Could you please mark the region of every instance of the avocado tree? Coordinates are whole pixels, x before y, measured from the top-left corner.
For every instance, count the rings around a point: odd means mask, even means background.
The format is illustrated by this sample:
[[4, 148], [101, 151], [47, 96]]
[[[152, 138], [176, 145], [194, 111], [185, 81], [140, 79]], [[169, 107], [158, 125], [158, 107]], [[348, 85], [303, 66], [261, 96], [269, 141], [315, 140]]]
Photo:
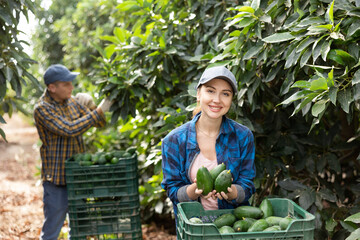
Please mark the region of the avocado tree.
[[[23, 87], [29, 84], [36, 88], [41, 88], [37, 80], [28, 70], [35, 61], [30, 58], [24, 50], [24, 44], [29, 44], [26, 42], [17, 38], [20, 32], [18, 28], [21, 17], [28, 19], [28, 13], [35, 13], [35, 4], [30, 0], [21, 1], [19, 0], [0, 1], [0, 52], [1, 52], [0, 59], [0, 123], [6, 123], [2, 116], [6, 113], [8, 113], [10, 117], [14, 111], [19, 110], [25, 113], [28, 111], [22, 106], [26, 101], [22, 96], [22, 91]], [[0, 134], [2, 138], [6, 140], [5, 132], [0, 128]]]

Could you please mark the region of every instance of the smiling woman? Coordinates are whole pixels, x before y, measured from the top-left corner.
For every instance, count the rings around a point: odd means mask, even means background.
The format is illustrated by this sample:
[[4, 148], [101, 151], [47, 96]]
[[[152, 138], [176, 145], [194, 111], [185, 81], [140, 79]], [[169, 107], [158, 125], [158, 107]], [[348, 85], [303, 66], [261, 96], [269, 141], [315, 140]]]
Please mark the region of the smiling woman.
[[[233, 97], [237, 92], [237, 82], [235, 76], [224, 66], [207, 68], [202, 75], [197, 85], [197, 99], [198, 107], [192, 120], [173, 130], [165, 137], [162, 143], [162, 160], [163, 177], [162, 186], [173, 203], [175, 215], [177, 214], [177, 203], [198, 200], [206, 210], [227, 209], [234, 208], [241, 205], [248, 204], [248, 200], [255, 191], [253, 180], [255, 176], [255, 167], [254, 163], [255, 149], [253, 134], [248, 128], [226, 117], [231, 105]], [[198, 189], [197, 180], [198, 171], [207, 167], [209, 171], [224, 163], [228, 172], [232, 174], [229, 187], [223, 190], [211, 190], [204, 195], [204, 189]]]

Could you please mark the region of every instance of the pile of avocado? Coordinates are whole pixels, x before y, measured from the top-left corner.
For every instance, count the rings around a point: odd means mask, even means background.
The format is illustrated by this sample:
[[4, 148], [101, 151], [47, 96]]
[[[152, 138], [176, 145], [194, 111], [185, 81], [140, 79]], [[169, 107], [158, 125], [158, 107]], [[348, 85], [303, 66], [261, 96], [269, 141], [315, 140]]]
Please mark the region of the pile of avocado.
[[[274, 216], [273, 208], [270, 201], [266, 197], [258, 207], [252, 206], [240, 206], [234, 209], [233, 213], [228, 213], [218, 216], [214, 221], [214, 223], [219, 230], [220, 234], [232, 233], [241, 232], [255, 232], [276, 231], [285, 230], [288, 226], [294, 219], [289, 216], [284, 217]], [[201, 219], [197, 217], [193, 217], [188, 220], [192, 223], [201, 224], [203, 223]]]
[[125, 150], [116, 150], [108, 152], [98, 152], [93, 154], [87, 153], [81, 153], [73, 155], [72, 157], [67, 160], [70, 161], [78, 162], [80, 166], [102, 165], [111, 165], [116, 164], [121, 160], [119, 159], [133, 157], [131, 156], [135, 153], [136, 149], [135, 147], [130, 147]]

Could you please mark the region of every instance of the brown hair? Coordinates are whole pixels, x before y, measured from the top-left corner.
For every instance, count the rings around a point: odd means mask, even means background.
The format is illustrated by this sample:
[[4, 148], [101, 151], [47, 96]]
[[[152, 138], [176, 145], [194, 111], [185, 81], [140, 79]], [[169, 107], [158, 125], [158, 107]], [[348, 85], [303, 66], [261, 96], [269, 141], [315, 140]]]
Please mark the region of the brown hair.
[[198, 113], [201, 111], [201, 107], [198, 101], [197, 104], [197, 105], [193, 111], [193, 117]]

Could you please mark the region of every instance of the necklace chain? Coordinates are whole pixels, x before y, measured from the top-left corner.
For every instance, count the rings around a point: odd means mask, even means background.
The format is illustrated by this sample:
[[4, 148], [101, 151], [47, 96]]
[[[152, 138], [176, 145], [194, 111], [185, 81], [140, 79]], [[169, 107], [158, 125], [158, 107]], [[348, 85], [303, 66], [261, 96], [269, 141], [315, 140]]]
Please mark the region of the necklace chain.
[[197, 129], [202, 133], [208, 137], [211, 138], [217, 137], [219, 132], [215, 135], [213, 136], [212, 136], [208, 134], [202, 130], [201, 129], [197, 123], [196, 125], [196, 129]]

